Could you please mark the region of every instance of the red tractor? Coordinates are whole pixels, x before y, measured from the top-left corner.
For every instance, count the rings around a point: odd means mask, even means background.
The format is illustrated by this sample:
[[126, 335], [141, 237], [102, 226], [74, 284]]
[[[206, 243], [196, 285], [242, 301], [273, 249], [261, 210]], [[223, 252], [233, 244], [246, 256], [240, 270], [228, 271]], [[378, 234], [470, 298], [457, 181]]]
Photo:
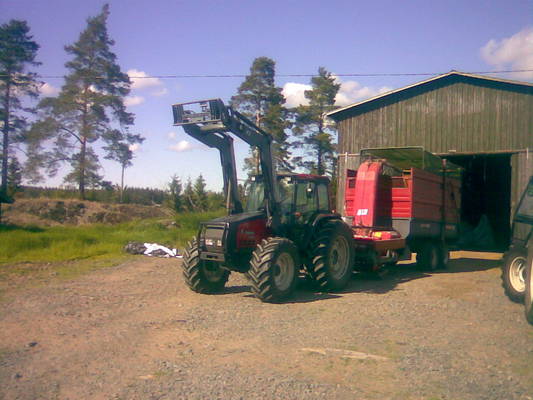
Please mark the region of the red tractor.
[[[183, 127], [186, 133], [208, 146], [219, 150], [223, 170], [224, 188], [228, 215], [201, 224], [198, 234], [187, 246], [182, 263], [185, 282], [193, 291], [201, 293], [214, 293], [223, 290], [231, 271], [246, 273], [250, 279], [253, 292], [262, 302], [278, 302], [291, 296], [301, 268], [307, 272], [322, 290], [339, 290], [346, 286], [353, 272], [354, 258], [354, 241], [352, 231], [339, 214], [331, 211], [329, 179], [322, 176], [302, 174], [276, 174], [272, 154], [272, 137], [234, 109], [225, 106], [220, 99], [173, 104], [174, 125]], [[245, 207], [239, 198], [232, 138], [231, 133], [258, 150], [261, 174], [253, 177]]]

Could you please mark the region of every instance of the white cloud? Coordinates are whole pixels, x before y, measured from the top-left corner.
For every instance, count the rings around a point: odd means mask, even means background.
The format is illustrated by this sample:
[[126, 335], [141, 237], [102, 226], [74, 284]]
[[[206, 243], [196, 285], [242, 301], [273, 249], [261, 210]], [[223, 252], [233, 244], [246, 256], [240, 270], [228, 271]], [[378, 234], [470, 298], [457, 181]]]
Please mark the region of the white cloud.
[[[484, 61], [498, 69], [511, 69], [516, 70], [533, 69], [533, 27], [528, 27], [510, 37], [499, 40], [492, 39], [483, 46], [480, 50], [480, 54]], [[518, 73], [513, 76], [524, 79], [533, 78], [533, 71], [526, 73]]]
[[158, 96], [156, 97], [162, 96], [167, 94], [168, 92], [167, 88], [163, 87], [151, 93], [154, 96]]
[[341, 86], [335, 100], [336, 105], [341, 106], [345, 106], [357, 102], [370, 98], [374, 97], [380, 94], [385, 93], [393, 89], [384, 86], [380, 88], [375, 88], [366, 86], [362, 86], [359, 82], [351, 80], [351, 81], [342, 82], [337, 76], [336, 78], [337, 83], [341, 83]]
[[141, 146], [139, 143], [134, 143], [129, 146], [129, 150], [134, 153], [140, 150]]
[[60, 90], [52, 85], [45, 82], [44, 84], [40, 86], [39, 90], [42, 96], [56, 96], [59, 92]]
[[[343, 106], [367, 99], [392, 90], [391, 88], [387, 87], [376, 88], [365, 86], [361, 86], [361, 84], [355, 81], [347, 81], [343, 82], [340, 78], [335, 77], [336, 83], [342, 84], [335, 99], [335, 104], [339, 106]], [[289, 82], [284, 85], [282, 92], [286, 100], [286, 107], [294, 107], [300, 105], [307, 105], [308, 101], [305, 97], [304, 92], [313, 88], [309, 85], [292, 82]]]
[[295, 107], [299, 105], [307, 105], [309, 100], [305, 98], [304, 91], [312, 89], [311, 85], [292, 82], [287, 82], [283, 88], [282, 93], [286, 100], [285, 107]]
[[173, 145], [169, 146], [169, 149], [176, 152], [183, 152], [191, 150], [195, 148], [197, 146], [195, 146], [186, 140], [183, 140]]
[[125, 106], [135, 106], [141, 104], [145, 101], [144, 97], [140, 96], [127, 96], [124, 101]]
[[130, 78], [131, 82], [131, 88], [135, 90], [141, 89], [152, 88], [160, 88], [164, 86], [161, 80], [157, 78], [149, 78], [146, 72], [134, 69], [131, 69], [126, 72]]
[[167, 137], [172, 140], [176, 139], [177, 135], [178, 134], [174, 131], [171, 131], [167, 133]]

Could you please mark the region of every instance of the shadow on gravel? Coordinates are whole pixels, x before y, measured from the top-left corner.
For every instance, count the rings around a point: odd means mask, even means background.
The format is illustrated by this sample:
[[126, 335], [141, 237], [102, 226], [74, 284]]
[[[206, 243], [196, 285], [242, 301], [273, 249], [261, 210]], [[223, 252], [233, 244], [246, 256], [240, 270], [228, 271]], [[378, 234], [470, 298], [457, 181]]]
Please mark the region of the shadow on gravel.
[[483, 271], [499, 267], [501, 263], [501, 260], [490, 260], [478, 258], [460, 258], [456, 259], [450, 260], [449, 264], [448, 269], [441, 271], [435, 271], [438, 273], [440, 272], [451, 273], [468, 272]]
[[404, 264], [393, 267], [385, 271], [379, 275], [375, 274], [360, 273], [354, 274], [354, 277], [343, 293], [366, 293], [383, 294], [396, 289], [397, 286], [403, 283], [418, 279], [426, 278], [431, 276], [430, 274], [419, 270], [414, 262], [409, 264]]
[[354, 278], [342, 293], [370, 293], [383, 294], [395, 289], [399, 285], [403, 283], [418, 279], [428, 278], [435, 274], [446, 273], [461, 273], [483, 271], [499, 267], [501, 261], [497, 260], [490, 260], [478, 258], [460, 258], [451, 260], [450, 261], [447, 269], [428, 272], [419, 270], [416, 263], [401, 264], [391, 268], [383, 274], [379, 276], [370, 274], [354, 274]]
[[215, 293], [215, 295], [235, 294], [247, 292], [251, 292], [251, 287], [248, 285], [241, 285], [237, 286], [229, 286], [225, 287], [223, 291], [219, 293]]
[[[312, 281], [303, 277], [300, 278], [294, 295], [289, 299], [282, 303], [306, 303], [338, 298], [344, 294], [353, 293], [364, 293], [383, 294], [396, 289], [398, 285], [417, 279], [428, 278], [435, 274], [446, 273], [461, 273], [483, 271], [499, 267], [501, 260], [490, 260], [478, 258], [458, 258], [450, 261], [447, 269], [428, 272], [419, 270], [416, 263], [402, 264], [392, 267], [380, 274], [362, 273], [356, 273], [345, 289], [339, 292], [333, 293], [320, 292]], [[252, 293], [250, 285], [240, 285], [238, 286], [228, 286], [218, 295], [236, 294], [249, 292], [244, 297], [254, 297]]]

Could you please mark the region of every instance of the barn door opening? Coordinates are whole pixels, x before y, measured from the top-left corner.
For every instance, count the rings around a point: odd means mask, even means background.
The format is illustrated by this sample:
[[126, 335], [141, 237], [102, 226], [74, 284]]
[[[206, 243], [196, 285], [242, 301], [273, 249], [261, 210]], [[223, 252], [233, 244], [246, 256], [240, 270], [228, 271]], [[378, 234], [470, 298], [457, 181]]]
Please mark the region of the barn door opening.
[[445, 155], [445, 158], [464, 168], [462, 184], [462, 230], [465, 234], [462, 238], [463, 248], [486, 250], [501, 251], [506, 249], [510, 242], [511, 218], [511, 153], [502, 154]]

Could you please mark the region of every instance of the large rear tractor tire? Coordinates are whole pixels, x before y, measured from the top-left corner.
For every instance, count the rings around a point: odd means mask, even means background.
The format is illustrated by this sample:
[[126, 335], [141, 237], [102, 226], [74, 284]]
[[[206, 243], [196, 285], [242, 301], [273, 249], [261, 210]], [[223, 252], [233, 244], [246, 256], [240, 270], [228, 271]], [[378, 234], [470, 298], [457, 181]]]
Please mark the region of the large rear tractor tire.
[[[533, 248], [530, 247], [525, 270], [525, 294], [524, 298], [525, 310], [525, 315], [528, 322], [533, 325]], [[533, 241], [530, 242], [530, 246], [533, 245]]]
[[310, 275], [321, 290], [330, 291], [334, 291], [341, 290], [346, 287], [352, 275], [354, 268], [354, 255], [353, 234], [350, 228], [342, 222], [336, 221], [332, 221], [324, 224], [317, 232], [311, 243], [311, 261], [307, 268]]
[[514, 248], [504, 255], [502, 267], [502, 285], [504, 288], [506, 294], [513, 302], [522, 303], [524, 299], [526, 287], [525, 270], [526, 272], [527, 254], [526, 249], [520, 248]]
[[255, 296], [264, 302], [276, 303], [286, 299], [293, 293], [298, 276], [300, 263], [297, 249], [293, 242], [288, 239], [279, 237], [272, 237], [263, 240], [256, 248], [253, 253], [248, 274], [250, 278], [252, 290]]
[[230, 275], [230, 271], [222, 268], [218, 263], [211, 261], [201, 260], [199, 256], [199, 249], [196, 238], [192, 238], [184, 252], [182, 265], [184, 278], [187, 285], [190, 289], [198, 293], [216, 293], [222, 291]]
[[433, 241], [429, 241], [424, 242], [418, 250], [416, 256], [416, 262], [419, 269], [426, 271], [435, 271], [441, 266], [442, 260], [441, 261], [442, 256], [438, 245]]

